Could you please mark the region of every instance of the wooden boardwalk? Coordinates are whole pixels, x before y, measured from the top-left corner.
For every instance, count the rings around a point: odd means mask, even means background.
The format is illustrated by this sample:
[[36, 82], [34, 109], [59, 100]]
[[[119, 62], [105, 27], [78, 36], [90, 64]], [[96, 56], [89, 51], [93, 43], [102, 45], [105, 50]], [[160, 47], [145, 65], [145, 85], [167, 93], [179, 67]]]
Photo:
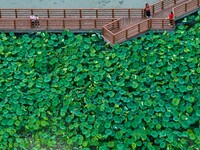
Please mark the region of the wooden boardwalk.
[[[104, 39], [112, 44], [119, 43], [131, 38], [142, 34], [150, 30], [160, 31], [169, 30], [174, 30], [175, 24], [173, 26], [169, 26], [169, 20], [166, 19], [171, 11], [173, 11], [175, 15], [175, 19], [174, 21], [192, 13], [198, 10], [200, 5], [200, 0], [162, 0], [152, 5], [151, 6], [152, 18], [146, 18], [144, 12], [144, 8], [132, 9], [125, 8], [121, 9], [0, 9], [0, 31], [11, 32], [9, 31], [20, 32], [35, 32], [39, 31], [60, 32], [66, 29], [79, 32], [83, 31], [87, 31], [96, 30], [102, 31], [102, 35]], [[31, 26], [31, 22], [29, 18], [31, 14], [40, 16], [40, 28], [34, 28]]]

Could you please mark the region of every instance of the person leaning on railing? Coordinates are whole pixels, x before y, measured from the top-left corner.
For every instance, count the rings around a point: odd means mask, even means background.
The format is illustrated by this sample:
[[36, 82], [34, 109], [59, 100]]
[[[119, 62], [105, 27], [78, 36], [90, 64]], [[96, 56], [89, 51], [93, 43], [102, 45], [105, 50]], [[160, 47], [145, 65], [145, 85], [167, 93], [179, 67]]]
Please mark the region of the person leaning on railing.
[[153, 18], [151, 16], [150, 7], [148, 3], [146, 3], [145, 7], [144, 11], [145, 9], [145, 14], [147, 18]]
[[31, 27], [32, 28], [36, 26], [36, 16], [32, 15], [30, 15]]
[[168, 17], [167, 19], [169, 19], [169, 25], [172, 26], [174, 25], [174, 14], [171, 10], [171, 12]]
[[40, 27], [39, 17], [37, 15], [35, 16], [36, 18], [35, 23], [36, 21], [36, 27]]

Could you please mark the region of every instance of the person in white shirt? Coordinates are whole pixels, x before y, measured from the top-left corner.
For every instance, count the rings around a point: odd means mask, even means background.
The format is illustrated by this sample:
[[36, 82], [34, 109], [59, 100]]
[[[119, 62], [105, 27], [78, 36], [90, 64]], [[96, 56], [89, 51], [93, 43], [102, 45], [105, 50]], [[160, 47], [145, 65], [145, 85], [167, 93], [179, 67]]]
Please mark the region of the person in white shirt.
[[30, 15], [31, 25], [33, 27], [37, 26], [36, 25], [36, 16], [32, 15]]
[[36, 21], [36, 27], [40, 27], [39, 17], [36, 15], [35, 18], [36, 18], [35, 23]]

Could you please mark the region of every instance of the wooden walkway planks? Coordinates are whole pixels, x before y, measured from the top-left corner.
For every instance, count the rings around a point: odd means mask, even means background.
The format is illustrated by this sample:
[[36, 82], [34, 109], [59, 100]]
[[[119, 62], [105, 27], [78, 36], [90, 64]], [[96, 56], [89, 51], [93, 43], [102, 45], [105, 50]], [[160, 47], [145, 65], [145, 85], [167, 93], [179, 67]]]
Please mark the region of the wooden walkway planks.
[[[175, 13], [175, 19], [178, 19], [183, 16], [187, 15], [192, 12], [197, 11], [199, 7], [200, 0], [162, 0], [159, 2], [151, 5], [152, 19], [145, 18], [144, 10], [143, 8], [139, 9], [124, 9], [126, 8], [120, 9], [0, 9], [0, 31], [5, 31], [7, 32], [12, 31], [19, 32], [42, 31], [59, 32], [65, 29], [76, 31], [102, 30], [102, 34], [105, 40], [112, 44], [121, 42], [145, 32], [149, 30], [173, 30], [175, 26], [169, 26], [169, 20], [164, 19], [169, 15], [172, 9]], [[30, 14], [38, 15], [40, 18], [40, 28], [32, 28], [29, 18]]]

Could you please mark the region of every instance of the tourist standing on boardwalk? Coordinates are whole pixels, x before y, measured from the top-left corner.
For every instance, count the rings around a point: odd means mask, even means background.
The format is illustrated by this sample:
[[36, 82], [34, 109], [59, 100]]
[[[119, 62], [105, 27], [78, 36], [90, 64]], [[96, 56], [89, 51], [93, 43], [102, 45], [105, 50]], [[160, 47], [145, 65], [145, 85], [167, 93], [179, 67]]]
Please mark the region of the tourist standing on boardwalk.
[[31, 25], [31, 27], [35, 27], [36, 25], [36, 16], [32, 15], [30, 15]]
[[171, 12], [168, 17], [169, 21], [169, 24], [170, 26], [174, 24], [173, 19], [174, 21], [174, 14], [171, 10]]
[[145, 14], [147, 18], [151, 18], [151, 16], [150, 7], [148, 3], [146, 3], [145, 10]]
[[36, 18], [36, 22], [35, 20], [36, 24], [36, 27], [40, 27], [39, 17], [37, 15], [35, 16]]

